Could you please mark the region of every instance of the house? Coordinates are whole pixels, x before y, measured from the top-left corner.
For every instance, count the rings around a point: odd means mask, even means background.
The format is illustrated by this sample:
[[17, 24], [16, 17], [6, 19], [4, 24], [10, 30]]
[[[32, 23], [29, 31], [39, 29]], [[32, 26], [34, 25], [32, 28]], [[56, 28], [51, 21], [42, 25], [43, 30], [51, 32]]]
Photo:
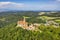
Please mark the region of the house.
[[37, 23], [32, 24], [37, 27], [38, 27], [42, 24]]
[[48, 26], [53, 25], [53, 27], [58, 28], [59, 27], [59, 23], [53, 22], [55, 21], [49, 20], [51, 21], [48, 21], [43, 25]]
[[29, 25], [30, 26], [26, 29], [29, 30], [35, 30], [35, 26], [33, 24]]

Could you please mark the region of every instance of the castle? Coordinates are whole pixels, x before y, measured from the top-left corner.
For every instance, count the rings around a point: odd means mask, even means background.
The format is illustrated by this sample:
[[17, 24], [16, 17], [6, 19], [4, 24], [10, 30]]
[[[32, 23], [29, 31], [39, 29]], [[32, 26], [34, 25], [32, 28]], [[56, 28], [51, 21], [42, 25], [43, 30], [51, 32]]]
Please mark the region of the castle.
[[25, 17], [24, 19], [17, 22], [18, 27], [21, 27], [26, 29], [28, 27], [28, 23], [26, 22]]
[[20, 27], [24, 29], [31, 30], [35, 30], [35, 26], [32, 24], [29, 25], [28, 22], [26, 22], [25, 16], [24, 19], [17, 22], [17, 27]]

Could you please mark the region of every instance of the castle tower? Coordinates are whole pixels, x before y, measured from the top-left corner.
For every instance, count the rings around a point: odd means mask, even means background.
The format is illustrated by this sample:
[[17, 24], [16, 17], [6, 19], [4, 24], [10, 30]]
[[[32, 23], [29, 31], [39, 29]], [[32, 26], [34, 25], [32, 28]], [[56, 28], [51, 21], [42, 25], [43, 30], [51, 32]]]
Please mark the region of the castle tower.
[[25, 23], [26, 21], [25, 16], [23, 20]]

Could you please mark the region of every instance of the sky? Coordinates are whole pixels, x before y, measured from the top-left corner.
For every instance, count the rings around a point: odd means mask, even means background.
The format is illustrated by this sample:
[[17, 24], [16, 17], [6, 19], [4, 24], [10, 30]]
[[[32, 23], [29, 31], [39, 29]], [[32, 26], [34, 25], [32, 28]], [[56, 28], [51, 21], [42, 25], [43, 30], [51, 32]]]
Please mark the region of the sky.
[[0, 0], [0, 11], [11, 10], [27, 10], [25, 11], [31, 10], [29, 11], [34, 10], [37, 11], [35, 10], [46, 11], [50, 11], [48, 10], [53, 11], [60, 11], [60, 0]]

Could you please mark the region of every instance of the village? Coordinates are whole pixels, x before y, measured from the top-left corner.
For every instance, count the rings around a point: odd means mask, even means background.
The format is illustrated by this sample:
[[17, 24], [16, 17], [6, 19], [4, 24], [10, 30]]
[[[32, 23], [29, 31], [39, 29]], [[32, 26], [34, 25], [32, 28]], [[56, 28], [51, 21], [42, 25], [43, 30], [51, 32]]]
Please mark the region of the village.
[[53, 27], [58, 28], [59, 26], [59, 24], [51, 20], [50, 20], [43, 24], [44, 23], [38, 24], [40, 23], [35, 23], [31, 24], [33, 23], [29, 24], [30, 23], [26, 22], [25, 16], [23, 19], [18, 21], [17, 23], [17, 27], [20, 27], [24, 29], [30, 30], [34, 30], [38, 29], [38, 27], [42, 24], [47, 27], [48, 26], [52, 25], [53, 23]]

